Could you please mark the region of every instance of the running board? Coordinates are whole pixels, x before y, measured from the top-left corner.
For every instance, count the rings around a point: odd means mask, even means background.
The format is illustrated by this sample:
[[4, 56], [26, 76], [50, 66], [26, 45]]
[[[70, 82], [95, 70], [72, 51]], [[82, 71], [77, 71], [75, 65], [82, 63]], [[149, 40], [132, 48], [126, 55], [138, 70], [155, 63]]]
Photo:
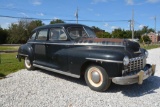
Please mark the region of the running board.
[[72, 77], [76, 78], [80, 78], [80, 75], [77, 75], [63, 71], [58, 70], [47, 67], [41, 66], [43, 65], [33, 64], [33, 66], [39, 68], [43, 69], [57, 73], [61, 74]]

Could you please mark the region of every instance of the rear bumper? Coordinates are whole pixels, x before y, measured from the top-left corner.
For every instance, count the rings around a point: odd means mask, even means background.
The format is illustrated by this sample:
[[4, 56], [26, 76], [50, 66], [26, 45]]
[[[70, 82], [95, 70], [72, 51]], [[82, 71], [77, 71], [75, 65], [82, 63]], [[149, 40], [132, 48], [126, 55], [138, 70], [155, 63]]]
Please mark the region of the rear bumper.
[[141, 84], [143, 83], [143, 79], [144, 80], [151, 76], [152, 75], [154, 75], [155, 71], [155, 69], [156, 65], [152, 65], [148, 64], [147, 65], [146, 64], [147, 68], [148, 69], [142, 70], [138, 73], [135, 75], [120, 77], [116, 77], [112, 78], [112, 82], [116, 84], [123, 85], [127, 85], [136, 83]]

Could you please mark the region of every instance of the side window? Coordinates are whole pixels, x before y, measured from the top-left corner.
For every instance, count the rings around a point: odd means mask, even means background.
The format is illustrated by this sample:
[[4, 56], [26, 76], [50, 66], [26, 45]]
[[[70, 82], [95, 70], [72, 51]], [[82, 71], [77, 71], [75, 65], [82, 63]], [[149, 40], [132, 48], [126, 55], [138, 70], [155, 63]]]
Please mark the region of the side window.
[[31, 37], [31, 38], [29, 39], [34, 40], [36, 36], [36, 32], [34, 32]]
[[59, 28], [51, 28], [49, 34], [49, 40], [67, 40], [67, 36], [63, 29]]
[[36, 40], [47, 40], [47, 37], [48, 29], [42, 29], [44, 30], [40, 30], [38, 33]]
[[96, 37], [96, 35], [94, 31], [87, 27], [85, 27], [86, 32], [87, 32], [90, 37]]
[[78, 38], [79, 37], [87, 37], [87, 34], [83, 28], [84, 27], [70, 27], [69, 29], [68, 27], [68, 32], [71, 38], [74, 39]]

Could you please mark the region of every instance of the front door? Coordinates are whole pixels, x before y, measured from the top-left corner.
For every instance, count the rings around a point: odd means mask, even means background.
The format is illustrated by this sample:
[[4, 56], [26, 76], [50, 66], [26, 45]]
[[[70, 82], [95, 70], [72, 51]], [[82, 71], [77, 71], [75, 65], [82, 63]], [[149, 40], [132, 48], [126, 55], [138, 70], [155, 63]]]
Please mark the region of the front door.
[[48, 32], [48, 29], [41, 29], [40, 31], [39, 29], [34, 45], [34, 52], [35, 56], [34, 54], [35, 58], [35, 63], [42, 64], [40, 65], [45, 65], [46, 61], [46, 44]]

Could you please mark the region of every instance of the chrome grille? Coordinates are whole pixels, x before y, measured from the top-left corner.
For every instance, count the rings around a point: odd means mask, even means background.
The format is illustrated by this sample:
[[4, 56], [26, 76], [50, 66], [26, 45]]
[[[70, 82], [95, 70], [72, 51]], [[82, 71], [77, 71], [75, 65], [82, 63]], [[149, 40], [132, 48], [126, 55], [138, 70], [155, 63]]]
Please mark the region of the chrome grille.
[[139, 57], [131, 58], [129, 63], [128, 66], [124, 67], [124, 71], [123, 69], [122, 74], [124, 76], [130, 74], [134, 74], [138, 72], [143, 69], [146, 63], [146, 57], [144, 56]]
[[128, 67], [129, 71], [141, 70], [143, 67], [143, 59], [139, 59], [138, 57], [138, 59], [134, 58], [135, 59], [131, 59]]

